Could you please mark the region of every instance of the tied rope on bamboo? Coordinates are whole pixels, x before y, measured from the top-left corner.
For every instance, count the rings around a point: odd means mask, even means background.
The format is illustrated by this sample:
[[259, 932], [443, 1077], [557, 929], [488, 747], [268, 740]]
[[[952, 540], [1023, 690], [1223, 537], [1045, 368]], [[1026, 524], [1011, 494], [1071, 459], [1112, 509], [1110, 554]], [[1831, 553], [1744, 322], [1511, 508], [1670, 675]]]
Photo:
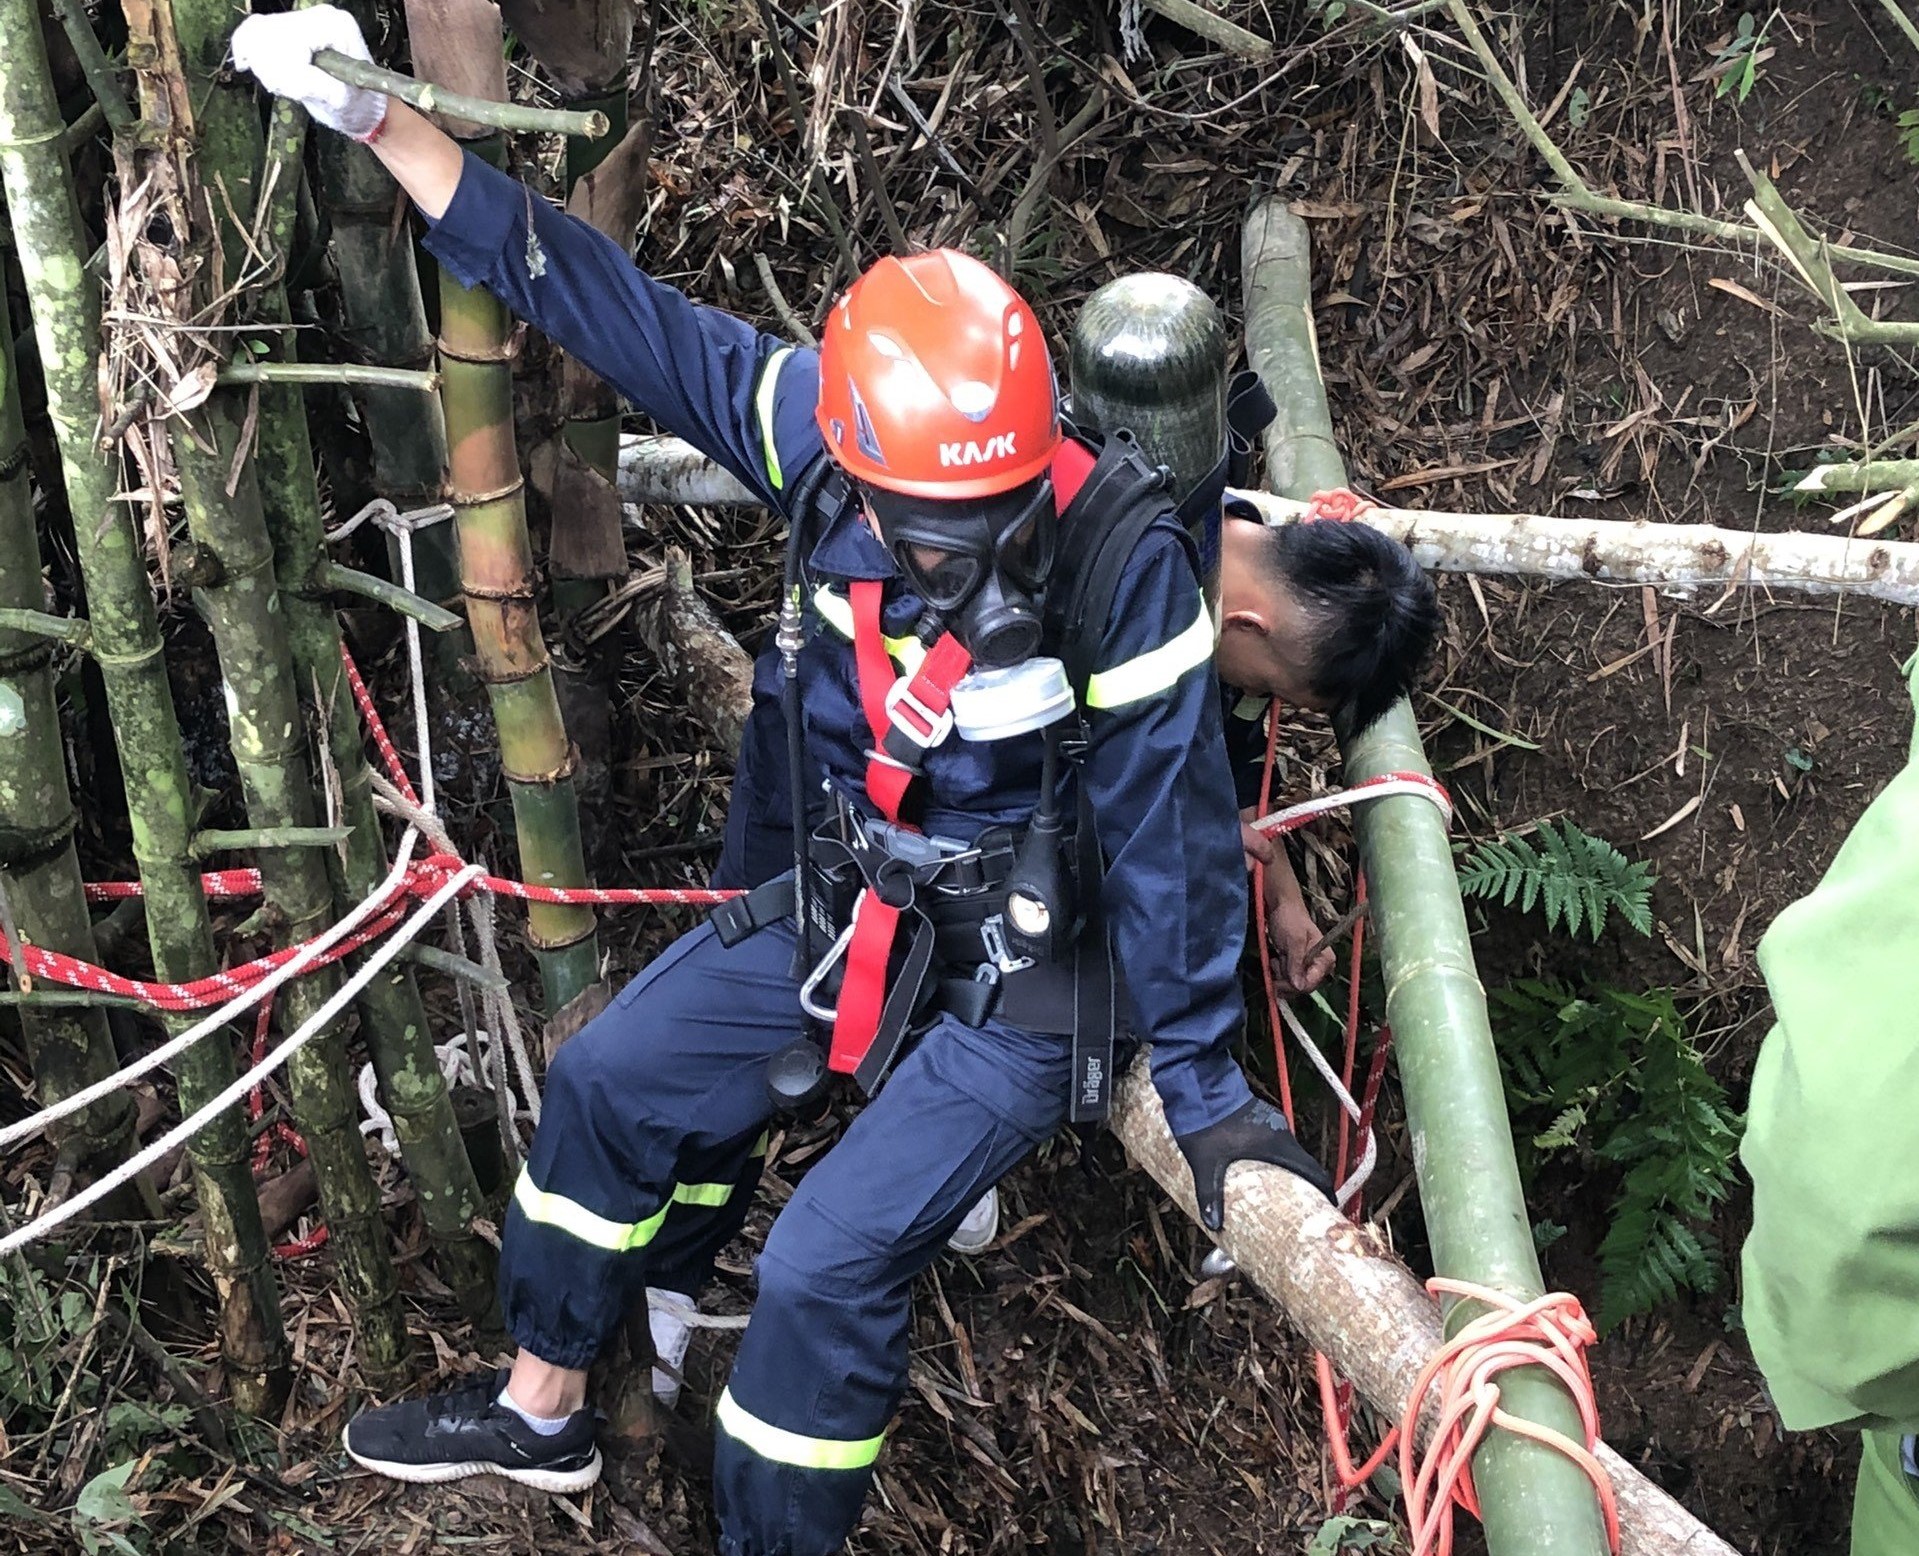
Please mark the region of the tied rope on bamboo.
[[[1396, 1450], [1414, 1556], [1451, 1556], [1455, 1507], [1480, 1516], [1470, 1462], [1493, 1426], [1523, 1435], [1567, 1456], [1587, 1474], [1597, 1493], [1611, 1550], [1619, 1550], [1620, 1528], [1614, 1488], [1596, 1453], [1600, 1436], [1595, 1393], [1584, 1354], [1597, 1332], [1575, 1296], [1558, 1291], [1527, 1302], [1473, 1283], [1434, 1277], [1426, 1288], [1437, 1299], [1449, 1295], [1479, 1302], [1488, 1309], [1438, 1349], [1416, 1378], [1400, 1419], [1365, 1463], [1355, 1464], [1350, 1449], [1351, 1385], [1337, 1376], [1327, 1355], [1315, 1353], [1316, 1372], [1329, 1449], [1343, 1494], [1362, 1486]], [[1360, 1101], [1353, 1098], [1360, 1020], [1359, 993], [1365, 922], [1362, 912], [1352, 923], [1342, 1074], [1337, 1076], [1290, 1006], [1278, 998], [1269, 957], [1260, 957], [1283, 1110], [1290, 1127], [1295, 1117], [1282, 1033], [1291, 1032], [1341, 1105], [1335, 1172], [1337, 1206], [1357, 1224], [1363, 1211], [1362, 1190], [1377, 1157], [1372, 1121], [1393, 1039], [1390, 1026], [1380, 1027]], [[1497, 1374], [1508, 1368], [1544, 1366], [1563, 1383], [1579, 1411], [1585, 1444], [1501, 1410]], [[1317, 815], [1392, 794], [1419, 794], [1439, 806], [1450, 827], [1453, 807], [1443, 786], [1424, 773], [1385, 773], [1355, 787], [1260, 816], [1252, 826], [1275, 837], [1297, 829]], [[1356, 520], [1372, 505], [1369, 499], [1345, 488], [1313, 494], [1305, 518], [1344, 522]], [[1279, 724], [1278, 702], [1270, 708], [1259, 808], [1263, 814], [1270, 802]], [[1421, 1455], [1417, 1429], [1436, 1390], [1437, 1417], [1431, 1443]], [[1264, 865], [1254, 863], [1254, 900], [1264, 904]], [[1357, 904], [1367, 901], [1364, 873], [1354, 883]], [[1362, 1143], [1359, 1163], [1350, 1162], [1355, 1133]]]

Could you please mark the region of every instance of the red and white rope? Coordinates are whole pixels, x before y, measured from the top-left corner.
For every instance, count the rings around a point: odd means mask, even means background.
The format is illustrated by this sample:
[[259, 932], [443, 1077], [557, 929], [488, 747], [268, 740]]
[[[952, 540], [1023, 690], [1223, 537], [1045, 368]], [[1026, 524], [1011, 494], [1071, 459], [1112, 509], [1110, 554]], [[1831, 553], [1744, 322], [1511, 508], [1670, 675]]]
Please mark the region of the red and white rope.
[[43, 1237], [116, 1190], [210, 1123], [220, 1112], [241, 1101], [267, 1075], [273, 1073], [329, 1023], [422, 932], [436, 914], [482, 873], [476, 865], [445, 880], [339, 987], [321, 1007], [267, 1055], [186, 1119], [160, 1136], [109, 1173], [29, 1223], [0, 1239], [0, 1256]]
[[[5, 1148], [127, 1086], [139, 1076], [168, 1063], [195, 1044], [270, 997], [283, 984], [323, 963], [331, 949], [352, 938], [361, 926], [386, 914], [406, 891], [418, 834], [411, 826], [403, 836], [394, 865], [379, 887], [335, 925], [280, 958], [277, 966], [254, 981], [239, 985], [237, 993], [205, 1018], [112, 1075], [80, 1090], [20, 1121], [0, 1129], [0, 1148]], [[215, 981], [207, 978], [196, 985], [165, 985], [169, 989], [185, 992]], [[59, 969], [49, 969], [41, 974], [51, 981], [62, 981]], [[217, 976], [231, 980], [232, 973]]]

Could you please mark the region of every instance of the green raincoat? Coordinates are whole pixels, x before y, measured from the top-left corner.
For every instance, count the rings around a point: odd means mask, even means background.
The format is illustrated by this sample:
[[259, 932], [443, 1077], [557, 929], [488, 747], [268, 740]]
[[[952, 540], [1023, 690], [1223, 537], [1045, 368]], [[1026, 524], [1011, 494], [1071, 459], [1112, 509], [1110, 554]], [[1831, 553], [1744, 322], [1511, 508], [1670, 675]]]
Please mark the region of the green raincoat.
[[[1742, 1156], [1754, 1184], [1754, 1226], [1743, 1252], [1743, 1315], [1752, 1348], [1787, 1428], [1854, 1427], [1865, 1433], [1852, 1536], [1852, 1556], [1915, 1556], [1919, 1551], [1919, 1483], [1901, 1465], [1900, 1438], [1919, 1429], [1919, 736], [1906, 766], [1864, 813], [1818, 887], [1782, 913], [1760, 943], [1759, 956], [1778, 1018], [1757, 1058]], [[1907, 669], [1919, 705], [1918, 657]]]

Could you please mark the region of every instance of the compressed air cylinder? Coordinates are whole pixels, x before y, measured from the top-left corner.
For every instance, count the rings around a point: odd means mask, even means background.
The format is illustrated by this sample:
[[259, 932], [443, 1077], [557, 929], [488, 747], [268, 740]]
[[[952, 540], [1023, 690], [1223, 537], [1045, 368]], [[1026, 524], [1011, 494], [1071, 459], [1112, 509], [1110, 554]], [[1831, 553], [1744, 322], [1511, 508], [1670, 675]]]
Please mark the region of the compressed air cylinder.
[[[1081, 308], [1069, 347], [1070, 407], [1075, 424], [1090, 434], [1129, 430], [1149, 460], [1173, 472], [1172, 503], [1178, 503], [1217, 466], [1226, 453], [1227, 342], [1224, 321], [1215, 303], [1194, 284], [1171, 274], [1144, 272], [1121, 277], [1099, 288]], [[1195, 520], [1194, 537], [1198, 544], [1209, 608], [1217, 605], [1220, 515], [1217, 508]]]

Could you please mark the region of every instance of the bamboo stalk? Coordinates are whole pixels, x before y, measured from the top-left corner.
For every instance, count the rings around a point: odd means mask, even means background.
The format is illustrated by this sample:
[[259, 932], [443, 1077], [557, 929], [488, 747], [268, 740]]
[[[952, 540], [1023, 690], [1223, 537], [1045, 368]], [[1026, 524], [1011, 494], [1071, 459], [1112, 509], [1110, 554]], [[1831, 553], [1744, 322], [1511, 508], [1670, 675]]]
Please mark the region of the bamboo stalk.
[[[568, 740], [537, 612], [537, 584], [512, 419], [511, 320], [492, 295], [463, 287], [440, 271], [440, 357], [443, 407], [449, 451], [448, 497], [455, 509], [466, 611], [482, 682], [486, 683], [513, 805], [522, 879], [555, 887], [587, 884], [573, 773], [578, 751]], [[407, 13], [416, 67], [443, 80], [460, 79], [473, 96], [505, 97], [499, 12], [484, 0], [412, 0]], [[540, 963], [545, 1008], [559, 1011], [597, 978], [596, 917], [590, 908], [529, 903], [528, 935]]]
[[[213, 563], [195, 597], [212, 630], [227, 691], [231, 748], [252, 827], [312, 827], [318, 818], [292, 653], [254, 466], [247, 460], [243, 427], [250, 419], [247, 395], [217, 388], [199, 411], [169, 422], [189, 534]], [[159, 257], [172, 275], [196, 277], [193, 295], [154, 276], [156, 298], [181, 315], [207, 306], [224, 282], [214, 255], [246, 253], [240, 230], [209, 231], [200, 170], [238, 221], [249, 218], [260, 193], [260, 138], [251, 96], [216, 85], [234, 15], [220, 0], [130, 0], [125, 5], [148, 134], [122, 154], [122, 188], [148, 186], [169, 219], [167, 250]], [[295, 1107], [320, 1186], [335, 1267], [353, 1315], [362, 1364], [375, 1380], [396, 1377], [405, 1363], [406, 1331], [377, 1187], [368, 1166], [341, 1023], [334, 1020], [292, 1058], [287, 1069]], [[273, 849], [258, 856], [266, 915], [280, 944], [298, 944], [327, 927], [334, 900], [324, 861], [309, 849]], [[338, 971], [328, 967], [293, 982], [280, 995], [281, 1018], [289, 1028], [315, 1017], [338, 988]]]
[[107, 58], [92, 27], [82, 0], [51, 0], [52, 7], [60, 22], [91, 89], [95, 101], [115, 137], [134, 127], [134, 114], [120, 85], [116, 68]]
[[[0, 822], [4, 822], [10, 856], [0, 861], [9, 907], [24, 942], [93, 962], [98, 960], [73, 837], [78, 820], [67, 784], [61, 726], [50, 669], [52, 651], [39, 636], [0, 630]], [[5, 298], [0, 296], [0, 521], [0, 600], [30, 613], [45, 603], [29, 473], [29, 456]], [[113, 1073], [119, 1065], [104, 1015], [29, 1009], [21, 1016], [41, 1104], [51, 1104]], [[84, 1140], [89, 1157], [109, 1168], [124, 1158], [133, 1137], [134, 1113], [130, 1096], [124, 1093], [83, 1110], [69, 1129]]]
[[[35, 7], [30, 0], [0, 0], [0, 45], [8, 64], [0, 76], [0, 161], [13, 237], [27, 283], [46, 386], [47, 412], [58, 446], [93, 635], [122, 769], [155, 971], [165, 981], [192, 981], [218, 967], [189, 830], [194, 810], [141, 543], [127, 507], [113, 501], [117, 471], [94, 442], [100, 362], [100, 297], [84, 271], [87, 255]], [[276, 1409], [288, 1382], [288, 1349], [253, 1187], [242, 1117], [230, 1109], [191, 1144], [207, 1261], [219, 1295], [220, 1348], [238, 1406], [255, 1415]], [[181, 1056], [175, 1067], [182, 1108], [191, 1113], [220, 1092], [235, 1076], [231, 1045], [214, 1038]]]
[[[1528, 1300], [1544, 1290], [1518, 1176], [1500, 1074], [1444, 824], [1434, 807], [1417, 797], [1393, 797], [1360, 807], [1355, 818], [1387, 991], [1386, 1016], [1394, 1031], [1421, 1195], [1437, 1274], [1467, 1279]], [[1267, 199], [1249, 217], [1243, 243], [1248, 357], [1279, 405], [1266, 436], [1269, 466], [1283, 495], [1299, 498], [1344, 485], [1312, 333], [1309, 255], [1305, 224], [1279, 200]], [[1593, 1488], [1572, 1461], [1528, 1438], [1494, 1430], [1475, 1455], [1473, 1467], [1491, 1556], [1603, 1556], [1608, 1547]], [[1358, 738], [1342, 738], [1349, 782], [1391, 771], [1430, 772], [1410, 707], [1403, 701]], [[1561, 1383], [1542, 1367], [1502, 1373], [1503, 1409], [1580, 1441], [1579, 1412]], [[1446, 1317], [1449, 1334], [1477, 1315], [1477, 1304], [1455, 1301]]]
[[332, 384], [405, 390], [417, 396], [435, 394], [440, 386], [437, 373], [358, 364], [302, 363], [270, 360], [231, 364], [220, 371], [215, 382], [222, 387], [237, 387], [263, 383], [284, 385], [307, 384]]
[[[257, 464], [298, 686], [335, 776], [341, 816], [350, 829], [344, 850], [329, 857], [335, 906], [342, 911], [367, 896], [388, 873], [389, 862], [372, 799], [364, 730], [343, 676], [338, 620], [326, 599], [329, 588], [352, 588], [420, 619], [435, 630], [459, 625], [458, 618], [396, 586], [337, 565], [324, 556], [325, 539], [313, 451], [298, 391], [278, 386], [261, 394]], [[368, 984], [358, 1001], [382, 1100], [391, 1118], [445, 1280], [468, 1319], [484, 1328], [498, 1328], [495, 1256], [471, 1228], [484, 1206], [432, 1042], [432, 1029], [409, 966], [396, 960]], [[262, 288], [256, 304], [270, 323], [290, 319], [283, 289], [275, 283]]]
[[[1482, 514], [1373, 506], [1358, 518], [1407, 544], [1423, 567], [1445, 571], [1559, 580], [1701, 587], [1748, 587], [1816, 594], [1844, 594], [1907, 605], [1919, 604], [1919, 543], [1870, 541], [1839, 535], [1796, 532], [1768, 533], [1704, 526], [1580, 519], [1528, 514]], [[632, 504], [748, 504], [756, 499], [737, 479], [677, 438], [630, 435], [623, 439], [620, 469], [621, 497]], [[1793, 488], [1798, 491], [1902, 490], [1919, 480], [1919, 461], [1879, 461], [1867, 466], [1818, 466]], [[1276, 452], [1291, 490], [1310, 490], [1299, 470], [1327, 467], [1328, 435], [1307, 429], [1297, 444]], [[1296, 523], [1311, 512], [1309, 502], [1258, 491], [1233, 492], [1270, 524]], [[1281, 383], [1311, 368], [1301, 349], [1281, 341], [1271, 346], [1267, 370]], [[1275, 263], [1283, 254], [1269, 237], [1264, 259]]]

